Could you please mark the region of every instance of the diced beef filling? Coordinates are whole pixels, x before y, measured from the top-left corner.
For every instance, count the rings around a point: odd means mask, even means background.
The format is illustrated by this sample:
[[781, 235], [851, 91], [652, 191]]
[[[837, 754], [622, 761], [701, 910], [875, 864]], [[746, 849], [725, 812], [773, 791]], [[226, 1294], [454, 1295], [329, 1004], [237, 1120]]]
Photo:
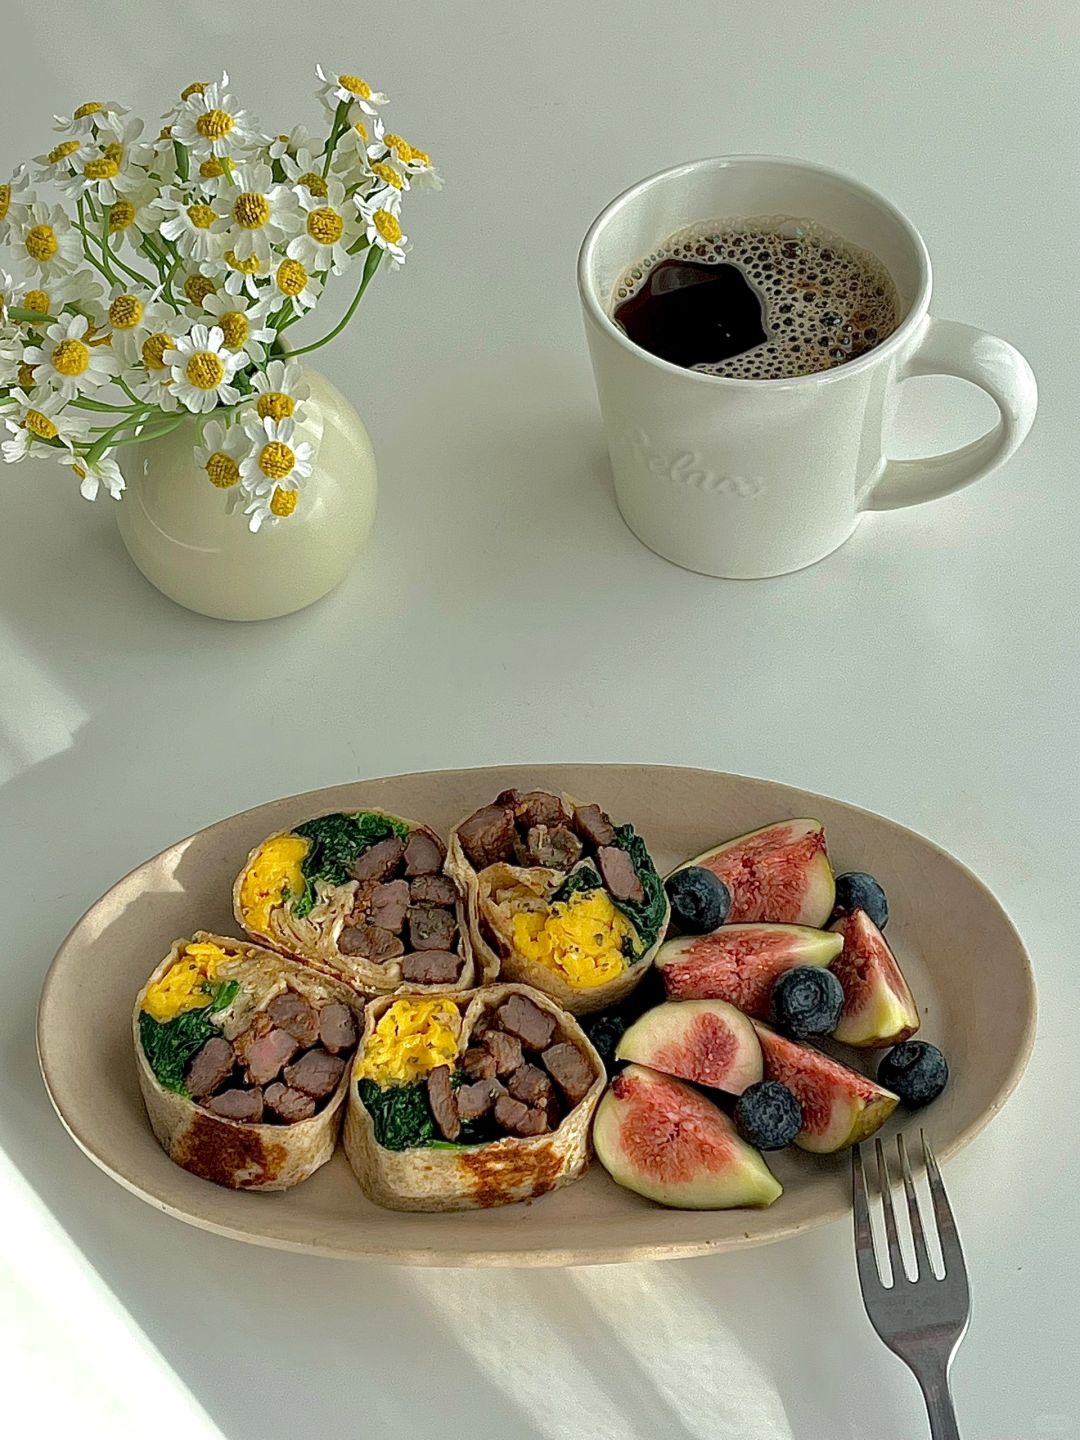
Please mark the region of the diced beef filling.
[[497, 1071], [496, 1057], [489, 1049], [478, 1046], [470, 1046], [465, 1052], [462, 1058], [462, 1068], [467, 1076], [476, 1081], [489, 1081], [495, 1079]]
[[580, 838], [594, 848], [612, 845], [616, 837], [614, 827], [606, 814], [597, 804], [575, 807], [572, 820], [573, 828]]
[[264, 1092], [264, 1101], [266, 1109], [277, 1119], [287, 1124], [310, 1118], [315, 1114], [316, 1102], [312, 1097], [279, 1081], [270, 1085]]
[[223, 1118], [250, 1123], [259, 1123], [263, 1116], [263, 1091], [257, 1087], [252, 1089], [230, 1089], [222, 1091], [206, 1100], [205, 1107], [214, 1114]]
[[347, 924], [342, 930], [338, 940], [338, 950], [347, 955], [360, 955], [379, 963], [404, 954], [405, 947], [400, 937], [374, 923], [365, 922], [358, 924]]
[[542, 1134], [550, 1128], [547, 1115], [542, 1109], [530, 1107], [508, 1095], [503, 1095], [496, 1100], [494, 1111], [496, 1122], [510, 1135], [526, 1138]]
[[616, 900], [641, 904], [645, 898], [644, 889], [634, 869], [630, 856], [626, 851], [614, 846], [601, 846], [597, 851], [597, 860], [602, 878], [607, 888]]
[[434, 905], [418, 904], [410, 907], [408, 913], [408, 934], [411, 950], [449, 950], [453, 944], [457, 928], [454, 914], [448, 910]]
[[373, 890], [370, 901], [370, 915], [372, 923], [383, 929], [396, 934], [400, 933], [403, 927], [410, 900], [410, 888], [408, 882], [402, 878], [391, 881], [379, 883]]
[[351, 1010], [344, 1003], [332, 1002], [321, 1009], [318, 1016], [318, 1038], [325, 1049], [331, 1054], [335, 1055], [352, 1050], [357, 1043], [357, 1027]]
[[401, 967], [402, 980], [407, 983], [424, 985], [451, 984], [459, 979], [463, 962], [462, 957], [454, 952], [441, 950], [419, 950], [404, 957]]
[[467, 1123], [476, 1121], [486, 1115], [492, 1108], [497, 1098], [504, 1093], [503, 1087], [492, 1078], [478, 1080], [471, 1083], [461, 1085], [454, 1094], [460, 1120]]
[[430, 1071], [427, 1078], [427, 1093], [430, 1106], [437, 1126], [444, 1139], [454, 1142], [460, 1133], [461, 1121], [451, 1080], [451, 1072], [449, 1066], [441, 1065]]
[[412, 902], [430, 904], [451, 908], [455, 907], [457, 900], [457, 892], [453, 881], [447, 876], [435, 874], [422, 874], [413, 879], [409, 886], [409, 897]]
[[548, 792], [536, 790], [528, 792], [521, 796], [514, 808], [517, 823], [526, 831], [532, 827], [541, 825], [551, 828], [569, 823], [571, 817], [561, 798]]
[[565, 825], [557, 825], [550, 828], [542, 823], [528, 828], [523, 844], [519, 841], [516, 848], [521, 863], [527, 866], [539, 866], [569, 871], [581, 857], [583, 846], [578, 837]]
[[458, 837], [466, 856], [475, 869], [479, 870], [500, 861], [508, 861], [512, 858], [515, 835], [514, 812], [509, 806], [491, 805], [480, 809], [461, 824], [458, 831]]
[[348, 867], [348, 873], [353, 879], [362, 882], [371, 880], [381, 882], [391, 877], [397, 869], [405, 854], [406, 842], [395, 834], [374, 844], [360, 854]]
[[267, 1006], [267, 1013], [275, 1026], [291, 1035], [301, 1046], [309, 1046], [315, 1043], [319, 1033], [320, 1017], [314, 1007], [303, 997], [291, 991], [287, 991], [274, 997]]
[[404, 850], [405, 874], [409, 878], [436, 874], [441, 871], [445, 856], [445, 850], [438, 840], [422, 831], [415, 831], [410, 834]]
[[502, 1028], [510, 1034], [518, 1037], [526, 1047], [536, 1050], [543, 1050], [550, 1045], [556, 1029], [556, 1019], [524, 995], [513, 994], [498, 1008], [498, 1017]]
[[296, 1063], [284, 1067], [284, 1078], [287, 1085], [303, 1092], [316, 1100], [323, 1100], [335, 1090], [343, 1072], [345, 1062], [340, 1056], [333, 1056], [320, 1048], [307, 1051]]
[[523, 1063], [522, 1043], [518, 1037], [497, 1029], [490, 1029], [483, 1035], [482, 1044], [493, 1057], [495, 1064], [495, 1074], [501, 1077], [511, 1073]]
[[530, 1063], [525, 1063], [509, 1077], [506, 1088], [509, 1094], [515, 1099], [529, 1106], [539, 1106], [547, 1112], [556, 1095], [551, 1080], [545, 1071]]
[[184, 1081], [186, 1088], [195, 1099], [202, 1100], [214, 1094], [232, 1073], [236, 1057], [231, 1043], [222, 1036], [212, 1036], [196, 1053], [189, 1064]]
[[288, 989], [272, 998], [265, 1008], [256, 1012], [247, 1028], [230, 1043], [223, 1035], [210, 1038], [189, 1064], [184, 1083], [195, 1102], [215, 1115], [249, 1123], [292, 1124], [315, 1115], [337, 1088], [347, 1060], [359, 1039], [356, 1018], [348, 1005], [334, 1000], [319, 1006], [298, 993]]
[[583, 1099], [593, 1083], [595, 1076], [590, 1063], [576, 1046], [567, 1042], [560, 1042], [546, 1049], [541, 1056], [543, 1064], [570, 1105], [575, 1106]]

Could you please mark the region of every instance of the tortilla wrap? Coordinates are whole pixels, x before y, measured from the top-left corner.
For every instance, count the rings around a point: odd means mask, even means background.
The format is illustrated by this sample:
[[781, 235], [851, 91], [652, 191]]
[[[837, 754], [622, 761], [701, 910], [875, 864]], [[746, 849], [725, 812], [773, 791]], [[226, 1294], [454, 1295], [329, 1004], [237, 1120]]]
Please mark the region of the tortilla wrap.
[[[359, 1095], [356, 1080], [350, 1085], [344, 1131], [344, 1149], [365, 1196], [386, 1208], [407, 1211], [448, 1212], [509, 1204], [545, 1194], [579, 1179], [591, 1160], [590, 1123], [607, 1081], [601, 1059], [575, 1020], [545, 995], [522, 985], [498, 983], [452, 997], [464, 1014], [459, 1051], [463, 1055], [470, 1036], [483, 1016], [514, 994], [522, 994], [557, 1019], [556, 1040], [572, 1043], [587, 1059], [596, 1076], [583, 1100], [567, 1112], [555, 1130], [530, 1138], [507, 1137], [480, 1144], [436, 1148], [422, 1147], [397, 1151], [384, 1148], [376, 1140], [373, 1120]], [[383, 997], [369, 1004], [355, 1063], [349, 1070], [354, 1073], [364, 1054], [365, 1045], [383, 1012], [399, 997]]]
[[213, 1017], [225, 1038], [231, 1040], [248, 1026], [254, 1014], [288, 987], [318, 1006], [335, 1000], [347, 1004], [361, 1024], [362, 1005], [350, 987], [251, 943], [200, 931], [190, 939], [178, 939], [139, 993], [133, 1010], [133, 1037], [140, 1088], [155, 1137], [172, 1161], [202, 1178], [230, 1188], [263, 1191], [282, 1191], [304, 1181], [330, 1158], [336, 1145], [353, 1064], [350, 1055], [337, 1088], [312, 1117], [289, 1124], [248, 1123], [216, 1115], [186, 1096], [165, 1087], [155, 1076], [142, 1046], [139, 1017], [148, 991], [183, 955], [190, 943], [218, 945], [231, 958], [217, 971], [220, 978], [237, 980], [240, 987], [234, 1002]]
[[[295, 836], [295, 828], [274, 833], [252, 849], [233, 885], [233, 913], [243, 930], [260, 944], [331, 977], [343, 981], [364, 998], [420, 988], [429, 993], [464, 991], [483, 978], [474, 962], [460, 889], [455, 909], [457, 935], [452, 950], [463, 958], [459, 976], [449, 983], [424, 985], [402, 978], [403, 955], [377, 961], [363, 954], [343, 954], [338, 943], [352, 910], [359, 883], [349, 878], [337, 886], [320, 879], [314, 882], [315, 904], [306, 918], [293, 915], [297, 897], [285, 897], [271, 908], [266, 925], [255, 922], [242, 900], [246, 878], [264, 850], [275, 841]], [[384, 816], [395, 824], [427, 836], [443, 850], [443, 843], [432, 829], [418, 821], [408, 820], [372, 806], [353, 815]], [[308, 823], [344, 813], [330, 810], [301, 823]]]
[[[468, 859], [458, 835], [462, 820], [450, 830], [446, 869], [463, 895], [470, 945], [478, 965], [489, 975], [528, 985], [547, 994], [573, 1015], [582, 1015], [612, 1007], [624, 1001], [645, 976], [663, 940], [671, 914], [665, 894], [663, 919], [645, 952], [626, 966], [622, 973], [608, 981], [586, 987], [575, 986], [554, 968], [518, 951], [506, 923], [505, 907], [498, 906], [492, 899], [492, 881], [519, 886], [535, 895], [537, 901], [546, 905], [548, 897], [566, 877], [566, 872], [539, 866], [529, 867], [498, 863], [478, 872]], [[559, 798], [570, 812], [582, 803], [564, 792]]]

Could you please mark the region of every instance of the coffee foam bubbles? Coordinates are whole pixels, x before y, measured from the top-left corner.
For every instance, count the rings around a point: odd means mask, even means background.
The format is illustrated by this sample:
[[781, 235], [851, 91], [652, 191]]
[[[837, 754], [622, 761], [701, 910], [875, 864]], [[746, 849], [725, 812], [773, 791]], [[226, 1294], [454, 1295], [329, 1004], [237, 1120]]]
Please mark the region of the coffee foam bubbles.
[[622, 275], [611, 296], [612, 309], [639, 291], [656, 265], [666, 259], [735, 264], [762, 298], [767, 340], [753, 349], [713, 364], [695, 365], [694, 370], [732, 378], [759, 379], [790, 378], [831, 369], [873, 349], [898, 328], [900, 303], [892, 278], [877, 257], [808, 220], [773, 216], [700, 223], [680, 231]]

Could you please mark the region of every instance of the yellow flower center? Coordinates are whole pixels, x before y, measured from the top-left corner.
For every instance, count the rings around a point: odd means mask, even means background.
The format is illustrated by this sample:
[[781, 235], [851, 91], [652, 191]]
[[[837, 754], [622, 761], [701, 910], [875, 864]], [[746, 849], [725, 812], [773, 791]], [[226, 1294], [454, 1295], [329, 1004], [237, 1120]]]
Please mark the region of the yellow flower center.
[[181, 101], [187, 101], [191, 96], [204, 94], [207, 87], [205, 83], [201, 82], [192, 82], [183, 89], [180, 93], [180, 97]]
[[309, 213], [307, 220], [307, 233], [320, 244], [331, 245], [340, 240], [344, 227], [343, 218], [332, 207], [319, 207]]
[[86, 102], [78, 107], [75, 111], [73, 118], [77, 120], [86, 118], [93, 114], [103, 112], [104, 106], [98, 102]]
[[208, 459], [205, 467], [208, 478], [215, 487], [223, 489], [229, 488], [239, 481], [239, 468], [235, 459], [230, 455], [221, 451], [216, 451]]
[[39, 289], [33, 289], [26, 292], [23, 302], [23, 308], [42, 314], [47, 314], [49, 310], [49, 301], [47, 293]]
[[0, 221], [5, 218], [9, 210], [11, 198], [11, 187], [8, 182], [0, 184]]
[[266, 196], [258, 192], [242, 192], [237, 198], [233, 207], [233, 216], [237, 224], [247, 229], [261, 228], [270, 218], [270, 206]]
[[199, 172], [201, 178], [218, 178], [222, 176], [224, 172], [223, 166], [220, 160], [215, 157], [210, 157], [200, 163]]
[[219, 356], [212, 351], [201, 351], [190, 355], [185, 366], [185, 375], [192, 387], [205, 391], [215, 389], [225, 379], [225, 368]]
[[110, 207], [108, 225], [110, 233], [115, 233], [125, 230], [133, 223], [135, 216], [135, 207], [131, 202], [124, 200], [119, 200]]
[[372, 92], [370, 87], [362, 78], [352, 75], [338, 75], [339, 85], [358, 98], [366, 100], [370, 98]]
[[386, 145], [389, 149], [395, 152], [403, 163], [408, 163], [413, 157], [412, 148], [406, 140], [398, 134], [386, 133], [383, 138]]
[[124, 148], [121, 142], [111, 142], [103, 147], [103, 154], [108, 158], [116, 162], [118, 165], [122, 163], [124, 156]]
[[278, 480], [285, 478], [293, 469], [295, 462], [295, 454], [289, 446], [279, 441], [269, 441], [261, 450], [258, 462], [261, 470], [269, 479]]
[[203, 138], [214, 142], [222, 139], [232, 131], [235, 123], [233, 117], [223, 110], [218, 108], [214, 108], [200, 115], [196, 122], [197, 133]]
[[412, 163], [428, 168], [432, 166], [432, 161], [430, 156], [424, 151], [420, 150], [415, 147], [411, 147]]
[[53, 368], [60, 374], [69, 377], [78, 376], [86, 370], [90, 360], [89, 347], [78, 339], [65, 338], [56, 345], [52, 355]]
[[110, 305], [108, 313], [110, 324], [117, 329], [130, 329], [136, 327], [142, 318], [144, 307], [138, 297], [130, 294], [123, 294], [114, 298]]
[[217, 216], [210, 206], [201, 203], [197, 203], [187, 207], [187, 214], [193, 226], [198, 229], [208, 229], [214, 222]]
[[20, 387], [27, 389], [33, 386], [36, 367], [25, 362], [20, 362], [18, 369], [18, 383]]
[[144, 364], [147, 370], [161, 370], [165, 368], [163, 358], [165, 350], [171, 348], [173, 344], [172, 337], [167, 334], [159, 332], [149, 336], [142, 346], [142, 355]]
[[201, 305], [206, 296], [216, 291], [216, 285], [212, 279], [199, 273], [195, 273], [187, 278], [184, 283], [183, 290], [185, 295], [193, 304]]
[[298, 498], [298, 492], [294, 490], [284, 490], [280, 487], [275, 487], [270, 503], [270, 509], [272, 514], [277, 517], [282, 518], [290, 516], [295, 510]]
[[279, 266], [276, 273], [276, 281], [277, 287], [284, 295], [295, 296], [301, 293], [307, 285], [308, 279], [308, 274], [305, 267], [298, 261], [291, 259], [285, 259]]
[[42, 439], [50, 440], [56, 438], [59, 432], [57, 427], [48, 416], [37, 410], [29, 409], [25, 418], [25, 428]]
[[403, 189], [403, 182], [401, 176], [388, 164], [380, 162], [372, 164], [371, 168], [373, 173], [387, 184], [399, 190]]
[[402, 232], [400, 224], [396, 217], [389, 211], [379, 209], [374, 212], [373, 219], [373, 224], [377, 232], [387, 243], [396, 244], [402, 239]]
[[220, 315], [217, 319], [217, 323], [222, 330], [226, 346], [235, 350], [241, 348], [248, 338], [250, 329], [246, 314], [241, 311], [231, 311]]
[[54, 258], [58, 248], [58, 241], [56, 233], [52, 226], [45, 224], [33, 226], [27, 233], [25, 239], [25, 247], [28, 253], [34, 261], [45, 262]]
[[361, 119], [355, 122], [353, 128], [363, 141], [367, 142], [370, 138], [368, 129], [364, 121]]
[[260, 394], [256, 407], [259, 417], [264, 419], [269, 418], [278, 421], [291, 417], [294, 413], [295, 403], [292, 397], [283, 392], [268, 391]]
[[252, 255], [243, 260], [238, 259], [233, 250], [229, 250], [225, 254], [226, 263], [236, 272], [246, 275], [253, 275], [259, 273], [260, 267], [260, 262], [257, 256]]
[[119, 173], [119, 166], [117, 161], [106, 155], [102, 155], [86, 162], [83, 168], [84, 177], [93, 181], [111, 179]]
[[59, 144], [50, 151], [47, 157], [49, 163], [56, 164], [78, 150], [81, 142], [77, 139], [70, 139]]
[[318, 198], [325, 198], [328, 193], [328, 187], [324, 178], [315, 172], [306, 172], [298, 178], [296, 184], [305, 185], [311, 195]]

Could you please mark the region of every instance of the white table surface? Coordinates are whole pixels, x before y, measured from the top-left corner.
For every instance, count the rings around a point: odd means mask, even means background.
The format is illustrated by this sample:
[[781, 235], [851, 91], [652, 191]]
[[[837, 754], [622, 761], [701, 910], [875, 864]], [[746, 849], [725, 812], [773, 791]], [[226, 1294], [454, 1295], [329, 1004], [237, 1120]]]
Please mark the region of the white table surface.
[[[999, 1120], [947, 1169], [972, 1273], [976, 1317], [954, 1371], [959, 1410], [972, 1440], [1031, 1440], [1079, 1433], [1076, 1093], [1077, 535], [1077, 67], [1080, 27], [1072, 0], [1046, 0], [1023, 15], [1007, 0], [781, 3], [617, 3], [348, 5], [328, 0], [241, 6], [59, 0], [5, 9], [0, 46], [3, 165], [48, 148], [52, 114], [99, 93], [156, 116], [185, 82], [228, 66], [239, 94], [276, 129], [316, 115], [307, 93], [315, 60], [363, 73], [392, 94], [395, 125], [434, 153], [449, 185], [411, 207], [415, 253], [402, 275], [377, 281], [354, 326], [322, 360], [368, 421], [379, 455], [382, 495], [375, 537], [343, 588], [306, 614], [251, 627], [190, 616], [153, 591], [126, 561], [107, 500], [90, 509], [49, 466], [5, 472], [0, 527], [0, 836], [5, 912], [0, 1047], [0, 1341], [7, 1413], [34, 1415], [37, 1434], [163, 1435], [218, 1435], [238, 1440], [348, 1433], [545, 1440], [904, 1439], [926, 1433], [915, 1383], [868, 1329], [857, 1293], [847, 1224], [765, 1250], [678, 1263], [555, 1272], [419, 1272], [338, 1264], [244, 1247], [183, 1227], [120, 1190], [75, 1149], [51, 1114], [35, 1065], [32, 1016], [47, 962], [72, 922], [116, 877], [175, 838], [262, 799], [356, 777], [499, 761], [600, 760], [683, 762], [773, 777], [876, 808], [947, 845], [995, 887], [1030, 945], [1041, 989], [1040, 1037], [1026, 1080]], [[1042, 412], [1028, 444], [1004, 473], [932, 507], [868, 518], [849, 545], [817, 568], [773, 582], [722, 583], [679, 571], [637, 545], [614, 511], [572, 278], [577, 241], [600, 205], [636, 177], [688, 156], [754, 150], [800, 155], [845, 169], [889, 194], [923, 229], [936, 265], [936, 311], [1004, 334], [1028, 355], [1040, 380]], [[911, 384], [895, 443], [911, 453], [967, 439], [987, 422], [986, 405], [958, 384]]]

